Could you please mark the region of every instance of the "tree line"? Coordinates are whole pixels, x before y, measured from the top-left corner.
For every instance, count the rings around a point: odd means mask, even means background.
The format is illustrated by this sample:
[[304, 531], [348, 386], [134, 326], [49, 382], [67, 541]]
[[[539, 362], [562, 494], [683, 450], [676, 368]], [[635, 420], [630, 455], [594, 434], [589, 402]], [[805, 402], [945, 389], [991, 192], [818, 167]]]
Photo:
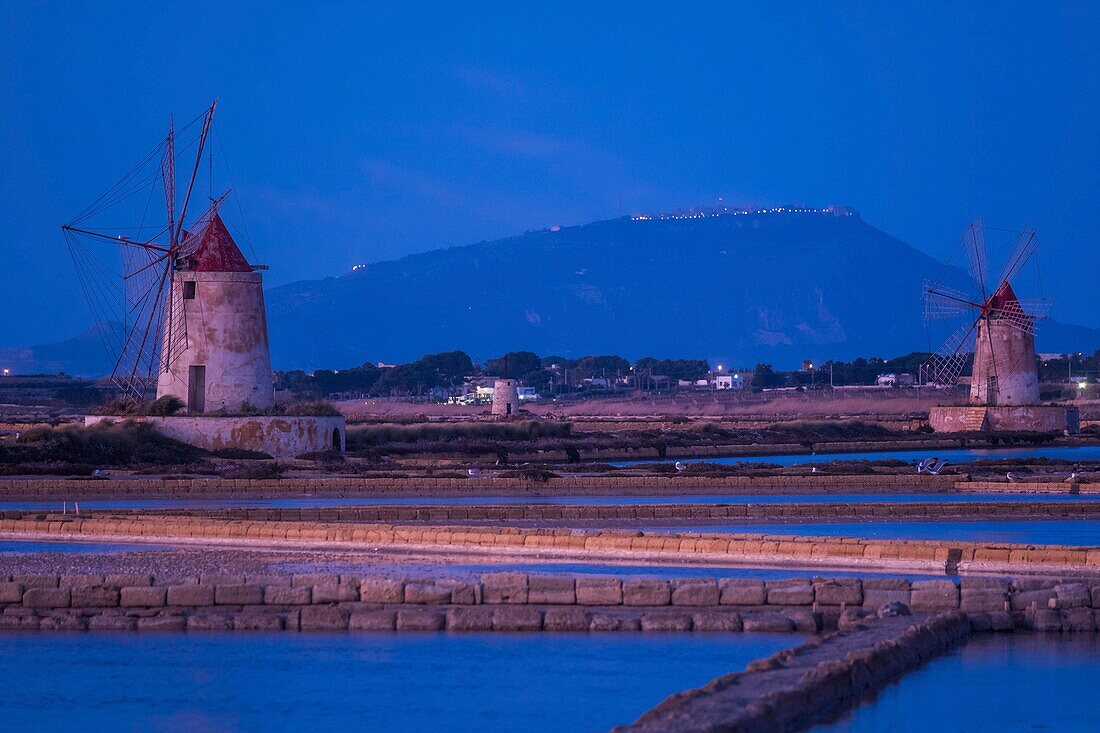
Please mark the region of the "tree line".
[[[713, 366], [705, 359], [660, 359], [648, 357], [632, 361], [617, 355], [588, 355], [573, 359], [558, 355], [541, 356], [529, 351], [514, 351], [479, 364], [462, 350], [426, 355], [410, 363], [383, 367], [370, 363], [348, 369], [305, 371], [298, 370], [276, 373], [277, 386], [304, 397], [365, 396], [426, 396], [435, 393], [457, 394], [467, 379], [474, 377], [511, 377], [545, 395], [585, 391], [644, 389], [649, 390], [675, 388], [680, 381], [695, 382], [713, 374]], [[894, 358], [860, 357], [848, 361], [832, 360], [804, 365], [802, 369], [776, 370], [771, 364], [759, 363], [753, 368], [725, 368], [726, 372], [752, 373], [752, 388], [854, 386], [874, 385], [880, 374], [910, 374], [916, 377], [932, 355], [927, 352], [914, 352]], [[1072, 378], [1100, 379], [1100, 351], [1090, 356], [1081, 354], [1038, 362], [1041, 381], [1057, 382]]]

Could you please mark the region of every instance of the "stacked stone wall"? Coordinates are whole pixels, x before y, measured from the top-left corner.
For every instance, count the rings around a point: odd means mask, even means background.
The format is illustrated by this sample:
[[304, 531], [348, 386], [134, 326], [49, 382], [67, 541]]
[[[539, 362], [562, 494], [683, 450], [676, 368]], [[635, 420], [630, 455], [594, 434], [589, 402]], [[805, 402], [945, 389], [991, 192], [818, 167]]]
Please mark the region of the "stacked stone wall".
[[1100, 566], [1100, 547], [1074, 547], [978, 542], [880, 540], [863, 538], [757, 534], [643, 532], [635, 530], [544, 529], [500, 526], [371, 524], [309, 521], [223, 520], [179, 515], [98, 514], [85, 518], [68, 515], [28, 514], [23, 519], [0, 519], [0, 532], [21, 536], [78, 537], [131, 537], [287, 545], [385, 545], [403, 548], [500, 553], [549, 552], [563, 556], [694, 561], [812, 564], [821, 566], [878, 567], [932, 570], [979, 567], [992, 571], [1009, 569], [1094, 570]]
[[[954, 475], [868, 475], [740, 476], [710, 477], [664, 476], [613, 477], [605, 476], [563, 476], [537, 482], [519, 478], [484, 477], [454, 478], [421, 477], [399, 478], [377, 478], [350, 476], [295, 477], [278, 479], [174, 478], [121, 477], [98, 479], [36, 477], [0, 479], [0, 498], [55, 498], [125, 496], [163, 497], [178, 496], [301, 495], [305, 494], [345, 496], [434, 493], [469, 494], [593, 494], [669, 494], [737, 492], [741, 493], [812, 492], [818, 491], [903, 489], [908, 492], [967, 490], [968, 483]], [[1063, 484], [1034, 484], [1066, 492], [1070, 485]], [[988, 482], [989, 487], [1004, 489], [1007, 484]], [[1009, 484], [1020, 489], [1031, 484]]]
[[874, 578], [809, 578], [771, 581], [707, 577], [672, 579], [586, 575], [549, 575], [503, 572], [467, 579], [448, 577], [414, 578], [322, 574], [167, 577], [148, 575], [0, 575], [0, 629], [178, 630], [193, 629], [281, 630], [650, 631], [755, 631], [815, 633], [855, 623], [891, 603], [905, 604], [915, 614], [962, 611], [975, 631], [1028, 630], [1082, 632], [1094, 631], [1100, 621], [1100, 583], [972, 578], [920, 581]]
[[719, 678], [702, 687], [673, 695], [630, 726], [620, 727], [615, 731], [727, 731], [734, 733], [801, 730], [836, 715], [911, 670], [968, 640], [971, 632], [966, 617], [956, 612], [915, 619], [888, 617], [786, 650], [751, 664], [746, 671]]

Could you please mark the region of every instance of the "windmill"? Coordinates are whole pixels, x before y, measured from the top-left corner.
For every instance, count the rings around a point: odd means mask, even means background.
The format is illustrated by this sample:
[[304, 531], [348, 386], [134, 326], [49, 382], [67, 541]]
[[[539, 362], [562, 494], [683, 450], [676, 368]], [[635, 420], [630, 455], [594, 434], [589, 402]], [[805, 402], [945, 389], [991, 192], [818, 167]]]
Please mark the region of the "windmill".
[[[217, 326], [216, 307], [227, 298], [195, 300], [201, 287], [214, 292], [221, 280], [234, 279], [236, 292], [245, 287], [246, 308], [239, 293], [232, 300], [237, 311], [250, 311], [244, 322], [261, 322], [263, 332], [253, 338], [264, 351], [255, 370], [261, 385], [237, 402], [267, 403], [263, 382], [271, 379], [262, 298], [256, 266], [249, 265], [226, 230], [219, 212], [229, 192], [213, 197], [213, 165], [211, 160], [209, 203], [201, 215], [189, 218], [216, 107], [216, 99], [206, 110], [178, 131], [171, 122], [167, 136], [115, 185], [62, 227], [85, 295], [114, 364], [111, 379], [128, 399], [141, 402], [155, 385], [158, 393], [188, 397], [187, 373], [196, 359], [202, 366], [203, 381], [208, 360], [220, 368], [224, 360], [211, 324]], [[184, 162], [190, 173], [182, 189], [176, 189], [176, 162]], [[203, 412], [206, 388], [201, 395], [191, 394], [187, 401], [193, 412]], [[223, 368], [216, 376], [237, 385], [250, 380]], [[229, 327], [239, 331], [240, 312], [236, 312]], [[203, 315], [202, 328], [196, 328], [194, 313]], [[158, 194], [163, 200], [162, 211], [152, 205]], [[119, 227], [119, 219], [136, 225]]]
[[982, 220], [970, 224], [961, 247], [968, 261], [969, 289], [950, 287], [942, 282], [926, 282], [924, 286], [924, 315], [926, 322], [952, 319], [960, 324], [922, 368], [926, 383], [954, 385], [968, 365], [972, 365], [969, 403], [976, 405], [1012, 405], [1035, 404], [1039, 403], [1038, 382], [1034, 336], [1039, 323], [1049, 311], [1049, 299], [1025, 300], [1018, 299], [1012, 284], [1035, 254], [1039, 242], [1034, 229], [1011, 232], [1014, 241], [998, 275], [992, 279], [986, 240], [986, 228]]

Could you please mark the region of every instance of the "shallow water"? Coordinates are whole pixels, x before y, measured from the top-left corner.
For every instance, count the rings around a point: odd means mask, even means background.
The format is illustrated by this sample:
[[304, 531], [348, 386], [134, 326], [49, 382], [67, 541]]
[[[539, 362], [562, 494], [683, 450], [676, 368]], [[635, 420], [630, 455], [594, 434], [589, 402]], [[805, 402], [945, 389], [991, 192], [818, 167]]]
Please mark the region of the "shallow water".
[[1093, 634], [1051, 635], [1018, 633], [978, 636], [962, 649], [935, 660], [880, 692], [876, 700], [867, 702], [836, 723], [813, 729], [821, 733], [889, 731], [896, 733], [939, 731], [1095, 731], [1100, 717], [1100, 699], [1094, 687], [1100, 676], [1100, 636]]
[[702, 462], [721, 464], [752, 463], [766, 463], [787, 466], [810, 463], [825, 463], [837, 460], [899, 460], [915, 463], [926, 458], [934, 456], [951, 463], [968, 462], [985, 459], [1049, 458], [1070, 461], [1100, 461], [1100, 445], [1064, 446], [1013, 448], [933, 449], [878, 451], [843, 453], [783, 454], [760, 456], [740, 456], [697, 459], [673, 459], [615, 462], [611, 464], [619, 467], [657, 463], [673, 464], [677, 462], [687, 463]]
[[23, 554], [115, 554], [125, 552], [173, 549], [171, 545], [138, 543], [132, 544], [87, 542], [62, 541], [54, 542], [42, 541], [0, 540], [0, 555]]
[[[894, 502], [1015, 502], [1100, 501], [1100, 493], [1091, 494], [963, 493], [883, 493], [834, 494], [720, 495], [536, 496], [500, 496], [484, 495], [449, 497], [391, 497], [387, 496], [259, 499], [145, 499], [91, 500], [79, 502], [82, 512], [92, 510], [217, 509], [240, 508], [316, 508], [369, 506], [446, 505], [514, 505], [519, 504], [574, 505], [679, 504], [738, 504]], [[0, 502], [0, 510], [62, 511], [62, 502], [27, 501], [23, 502]], [[68, 501], [68, 511], [73, 513], [73, 503]]]
[[924, 521], [902, 522], [885, 521], [791, 523], [777, 524], [717, 524], [644, 527], [644, 531], [746, 533], [753, 534], [859, 537], [877, 539], [974, 541], [1024, 544], [1038, 544], [1084, 546], [1100, 546], [1100, 521], [1087, 519], [1072, 520], [1000, 521]]
[[[548, 574], [588, 574], [666, 578], [736, 578], [766, 580], [779, 580], [816, 577], [836, 577], [851, 578], [855, 572], [851, 570], [827, 570], [784, 567], [780, 568], [754, 567], [721, 567], [696, 565], [664, 566], [570, 563], [531, 563], [477, 564], [465, 563], [446, 566], [448, 570], [469, 571], [479, 573], [502, 571], [513, 571]], [[930, 578], [942, 578], [944, 574], [896, 573], [882, 573], [860, 569], [859, 575], [880, 578], [923, 579]]]
[[299, 730], [434, 731], [600, 731], [631, 721], [669, 695], [744, 667], [748, 662], [799, 643], [798, 635], [526, 634], [230, 634], [52, 633], [0, 634], [0, 717], [8, 730], [149, 730], [174, 731]]

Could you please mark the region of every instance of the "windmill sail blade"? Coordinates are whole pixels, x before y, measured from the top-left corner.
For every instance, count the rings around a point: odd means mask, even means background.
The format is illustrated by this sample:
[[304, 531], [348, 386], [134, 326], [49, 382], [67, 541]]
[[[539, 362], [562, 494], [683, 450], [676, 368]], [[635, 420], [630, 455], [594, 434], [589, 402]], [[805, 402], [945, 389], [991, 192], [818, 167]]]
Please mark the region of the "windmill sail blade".
[[1006, 262], [998, 283], [1009, 282], [1016, 277], [1024, 266], [1036, 252], [1039, 242], [1036, 230], [1024, 228], [1018, 235], [1011, 254]]
[[1003, 308], [996, 310], [996, 317], [1016, 329], [1032, 335], [1036, 333], [1039, 323], [1047, 317], [1051, 303], [1048, 299], [1033, 299], [1026, 301], [1015, 301], [1007, 304]]
[[965, 293], [926, 280], [923, 289], [924, 318], [926, 321], [957, 317], [964, 314], [970, 309], [980, 309], [981, 304], [973, 302]]
[[975, 336], [978, 320], [965, 324], [952, 334], [930, 358], [926, 365], [925, 371], [928, 382], [946, 386], [954, 386], [958, 381], [959, 377], [970, 362], [974, 349]]
[[154, 268], [143, 262], [136, 275], [125, 280], [128, 306], [126, 335], [111, 378], [127, 395], [136, 400], [143, 400], [151, 386], [155, 384], [161, 353], [160, 335], [163, 329], [166, 296], [171, 284], [171, 260], [163, 256]]
[[988, 296], [987, 286], [988, 270], [988, 255], [985, 234], [984, 219], [978, 219], [969, 226], [964, 238], [963, 247], [967, 255], [970, 274], [979, 287], [983, 303]]

